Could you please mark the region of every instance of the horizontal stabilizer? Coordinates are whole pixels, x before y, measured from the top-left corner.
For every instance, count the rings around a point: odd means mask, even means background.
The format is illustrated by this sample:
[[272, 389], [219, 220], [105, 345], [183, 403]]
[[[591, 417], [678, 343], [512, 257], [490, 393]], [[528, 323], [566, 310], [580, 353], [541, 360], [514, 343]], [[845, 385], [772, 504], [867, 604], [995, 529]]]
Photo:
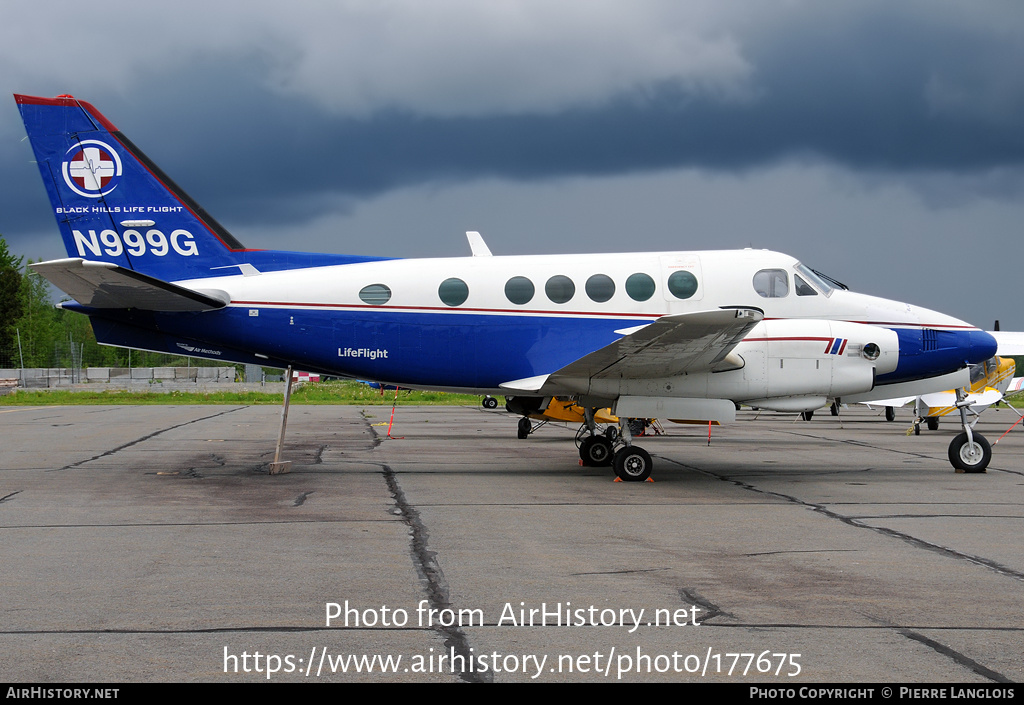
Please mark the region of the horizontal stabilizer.
[[30, 267], [84, 306], [103, 309], [134, 309], [165, 312], [204, 311], [223, 308], [229, 303], [230, 297], [226, 292], [215, 290], [198, 291], [186, 288], [127, 269], [112, 263], [90, 261], [79, 258], [71, 258], [31, 264]]

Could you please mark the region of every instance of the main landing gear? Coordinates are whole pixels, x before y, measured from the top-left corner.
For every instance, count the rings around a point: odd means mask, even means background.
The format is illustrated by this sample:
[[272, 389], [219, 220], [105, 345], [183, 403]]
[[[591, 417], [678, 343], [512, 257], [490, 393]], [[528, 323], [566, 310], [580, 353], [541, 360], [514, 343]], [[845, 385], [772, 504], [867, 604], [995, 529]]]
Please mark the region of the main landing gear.
[[[584, 466], [593, 467], [611, 466], [620, 481], [640, 482], [646, 480], [650, 477], [653, 467], [651, 456], [641, 448], [632, 445], [632, 437], [630, 419], [620, 418], [618, 432], [614, 433], [614, 427], [609, 427], [604, 434], [598, 434], [592, 408], [585, 408], [585, 435], [579, 443], [580, 460]], [[623, 445], [616, 451], [615, 446], [621, 443]]]
[[948, 457], [951, 463], [958, 472], [969, 473], [984, 473], [991, 459], [992, 451], [989, 443], [980, 433], [975, 433], [967, 419], [967, 407], [970, 406], [962, 389], [956, 389], [957, 401], [956, 405], [960, 412], [961, 422], [964, 430], [953, 439], [948, 450]]

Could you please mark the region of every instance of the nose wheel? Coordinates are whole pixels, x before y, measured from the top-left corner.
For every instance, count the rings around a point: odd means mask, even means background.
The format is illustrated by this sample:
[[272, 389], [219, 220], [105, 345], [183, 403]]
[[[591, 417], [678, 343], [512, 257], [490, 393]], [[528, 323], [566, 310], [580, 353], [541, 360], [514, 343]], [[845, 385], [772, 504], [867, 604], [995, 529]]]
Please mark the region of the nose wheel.
[[973, 438], [965, 431], [954, 438], [948, 449], [948, 456], [951, 463], [958, 472], [971, 473], [984, 473], [990, 461], [992, 453], [990, 443], [980, 434], [972, 434]]
[[984, 473], [991, 459], [992, 453], [990, 444], [981, 434], [975, 433], [967, 420], [967, 407], [971, 405], [962, 389], [957, 389], [956, 393], [963, 431], [954, 438], [948, 449], [948, 457], [951, 463], [958, 472], [969, 473]]

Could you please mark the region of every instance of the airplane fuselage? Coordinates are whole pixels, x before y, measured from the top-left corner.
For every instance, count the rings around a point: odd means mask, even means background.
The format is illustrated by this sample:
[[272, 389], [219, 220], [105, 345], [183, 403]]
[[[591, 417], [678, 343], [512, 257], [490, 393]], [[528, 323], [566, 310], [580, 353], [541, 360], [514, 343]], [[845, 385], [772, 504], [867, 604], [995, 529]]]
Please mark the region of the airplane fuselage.
[[[662, 316], [731, 307], [758, 307], [766, 317], [736, 349], [744, 367], [676, 381], [671, 395], [720, 397], [740, 401], [783, 395], [839, 396], [867, 390], [874, 385], [934, 376], [961, 368], [981, 341], [974, 326], [930, 310], [831, 287], [787, 255], [763, 250], [388, 260], [180, 281], [186, 288], [227, 292], [231, 305], [215, 312], [145, 314], [165, 336], [182, 338], [177, 347], [219, 352], [222, 359], [239, 359], [225, 351], [239, 348], [254, 352], [266, 364], [287, 364], [320, 372], [408, 386], [487, 393], [509, 393], [501, 384], [551, 372], [622, 337], [620, 331], [651, 323]], [[608, 399], [620, 394], [664, 393], [667, 381], [657, 376], [639, 380], [564, 390]], [[857, 379], [828, 384], [843, 364], [863, 364], [856, 346], [871, 342], [884, 346], [877, 372], [855, 372]], [[101, 311], [98, 315], [129, 324], [121, 314]], [[858, 324], [849, 335], [834, 321]]]

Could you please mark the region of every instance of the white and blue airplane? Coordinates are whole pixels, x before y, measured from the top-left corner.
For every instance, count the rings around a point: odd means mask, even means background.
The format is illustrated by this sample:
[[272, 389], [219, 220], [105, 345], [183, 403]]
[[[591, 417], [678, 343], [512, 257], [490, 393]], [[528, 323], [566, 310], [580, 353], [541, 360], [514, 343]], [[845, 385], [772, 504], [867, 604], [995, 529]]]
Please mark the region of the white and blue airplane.
[[[650, 417], [719, 422], [734, 421], [737, 403], [794, 413], [869, 397], [915, 395], [961, 387], [968, 383], [968, 365], [993, 357], [997, 346], [992, 336], [963, 321], [927, 309], [844, 290], [788, 255], [760, 250], [590, 254], [571, 256], [492, 256], [478, 233], [468, 233], [473, 257], [416, 260], [246, 249], [91, 105], [66, 95], [50, 98], [15, 95], [69, 258], [36, 264], [32, 267], [75, 300], [62, 306], [89, 316], [98, 341], [106, 344], [316, 372], [409, 387], [511, 397], [510, 407], [540, 409], [553, 396], [574, 398], [585, 408], [589, 433], [579, 449], [584, 465], [612, 465], [620, 479], [638, 481], [651, 476], [651, 456], [631, 441], [628, 419]], [[950, 447], [952, 464], [967, 471], [983, 472], [992, 455], [987, 442], [966, 426]], [[606, 407], [620, 418], [620, 433], [611, 438], [596, 433], [592, 410]]]

